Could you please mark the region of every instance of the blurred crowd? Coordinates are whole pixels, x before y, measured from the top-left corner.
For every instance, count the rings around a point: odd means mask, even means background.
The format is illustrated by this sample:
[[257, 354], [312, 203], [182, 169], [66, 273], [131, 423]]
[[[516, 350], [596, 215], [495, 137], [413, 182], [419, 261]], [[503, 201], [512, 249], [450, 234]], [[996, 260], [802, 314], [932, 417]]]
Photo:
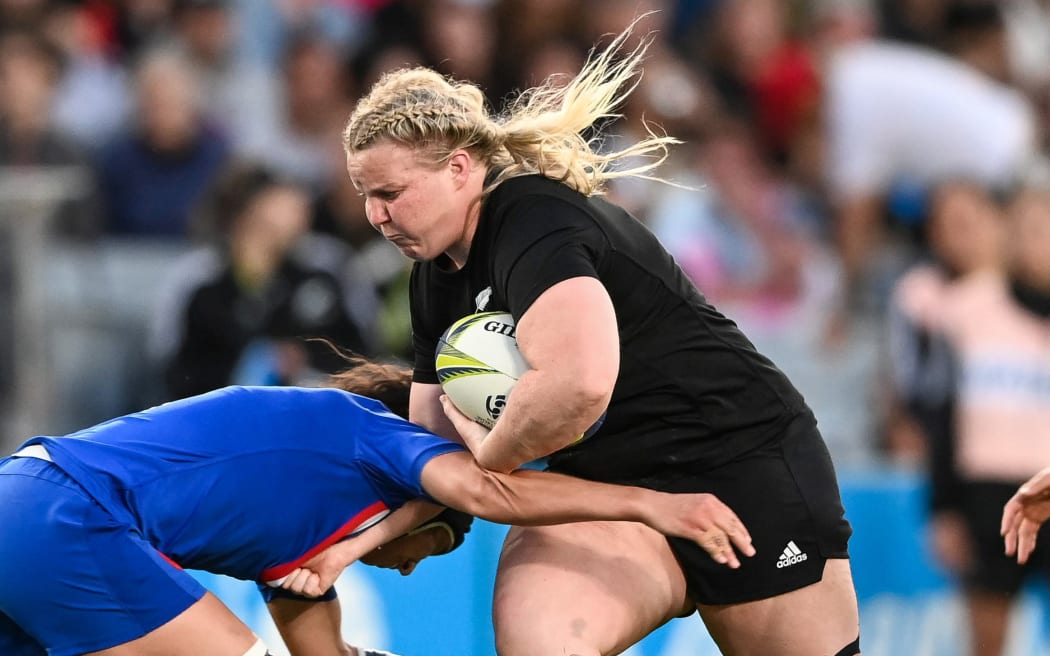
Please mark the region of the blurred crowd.
[[[356, 97], [389, 68], [426, 65], [482, 85], [497, 113], [508, 92], [576, 72], [590, 49], [648, 10], [638, 32], [655, 32], [656, 43], [622, 118], [606, 126], [611, 140], [629, 140], [653, 126], [683, 140], [662, 172], [675, 186], [625, 180], [607, 191], [658, 234], [701, 289], [794, 376], [818, 409], [831, 442], [847, 455], [880, 454], [911, 463], [925, 459], [926, 443], [911, 418], [899, 368], [912, 362], [883, 324], [894, 314], [895, 287], [911, 265], [929, 261], [949, 280], [963, 273], [942, 251], [989, 244], [971, 225], [940, 229], [964, 243], [946, 246], [934, 239], [938, 206], [952, 217], [993, 212], [1002, 226], [1013, 222], [1010, 200], [1024, 190], [1033, 213], [1044, 213], [1050, 92], [1050, 2], [1033, 0], [274, 0], [0, 0], [0, 165], [7, 171], [74, 165], [87, 173], [87, 184], [48, 211], [48, 235], [82, 245], [115, 239], [186, 244], [188, 250], [157, 290], [149, 328], [148, 360], [162, 371], [167, 398], [202, 391], [248, 375], [289, 382], [335, 367], [328, 348], [300, 339], [317, 336], [377, 357], [405, 357], [409, 338], [403, 303], [406, 264], [367, 226], [362, 204], [345, 176], [339, 133]], [[1014, 256], [1001, 249], [988, 258], [1005, 271]], [[15, 275], [0, 255], [0, 283]]]
[[[643, 74], [621, 117], [609, 120], [606, 143], [628, 141], [654, 128], [683, 140], [660, 173], [674, 184], [619, 180], [607, 192], [655, 231], [700, 289], [793, 378], [813, 405], [837, 462], [930, 466], [938, 509], [959, 502], [959, 480], [1021, 481], [1033, 465], [1050, 462], [1050, 0], [0, 0], [0, 182], [22, 171], [75, 167], [84, 182], [46, 205], [47, 268], [104, 257], [128, 260], [161, 242], [177, 256], [149, 260], [131, 287], [152, 280], [131, 365], [159, 402], [233, 383], [310, 383], [342, 362], [325, 341], [382, 359], [405, 359], [411, 350], [405, 293], [408, 263], [366, 223], [361, 200], [348, 181], [339, 135], [355, 100], [387, 69], [422, 64], [481, 85], [497, 113], [509, 92], [575, 74], [591, 49], [644, 13], [637, 32], [655, 37]], [[0, 398], [13, 394], [18, 254], [12, 234], [23, 220], [9, 185], [0, 188]], [[74, 426], [138, 407], [141, 393], [101, 405], [82, 404]], [[61, 370], [69, 396], [106, 385], [90, 372]], [[948, 529], [940, 536], [945, 563], [963, 558]]]

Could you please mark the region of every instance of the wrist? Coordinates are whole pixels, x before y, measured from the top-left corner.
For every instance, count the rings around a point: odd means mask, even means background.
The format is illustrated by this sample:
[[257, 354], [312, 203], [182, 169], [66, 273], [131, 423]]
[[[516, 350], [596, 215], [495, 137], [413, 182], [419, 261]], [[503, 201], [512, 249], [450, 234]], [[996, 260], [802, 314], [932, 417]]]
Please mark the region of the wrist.
[[665, 493], [655, 491], [643, 488], [630, 489], [632, 493], [630, 507], [634, 516], [630, 519], [653, 527], [654, 514], [658, 513]]

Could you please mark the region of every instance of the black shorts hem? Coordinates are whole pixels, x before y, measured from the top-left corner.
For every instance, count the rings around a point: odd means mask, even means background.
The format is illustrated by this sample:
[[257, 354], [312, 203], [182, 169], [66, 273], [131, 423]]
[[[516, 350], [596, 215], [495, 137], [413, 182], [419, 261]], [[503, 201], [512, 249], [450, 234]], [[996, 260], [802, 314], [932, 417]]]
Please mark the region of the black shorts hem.
[[689, 597], [695, 604], [711, 606], [718, 605], [728, 605], [752, 602], [775, 597], [818, 583], [823, 579], [823, 570], [828, 560], [844, 559], [849, 560], [848, 556], [834, 556], [820, 559], [821, 566], [816, 573], [807, 573], [794, 579], [782, 578], [773, 584], [766, 587], [753, 589], [745, 592], [720, 594], [716, 595], [706, 595], [696, 590], [691, 586], [687, 586], [687, 593]]

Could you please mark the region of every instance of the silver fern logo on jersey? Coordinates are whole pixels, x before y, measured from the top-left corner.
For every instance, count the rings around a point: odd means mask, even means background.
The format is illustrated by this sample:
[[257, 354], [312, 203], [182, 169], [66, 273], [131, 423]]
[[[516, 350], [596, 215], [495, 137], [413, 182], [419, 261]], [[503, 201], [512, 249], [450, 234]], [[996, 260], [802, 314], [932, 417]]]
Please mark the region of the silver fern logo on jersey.
[[492, 294], [492, 288], [489, 286], [482, 290], [475, 298], [476, 308], [476, 312], [483, 312], [488, 304], [489, 301]]

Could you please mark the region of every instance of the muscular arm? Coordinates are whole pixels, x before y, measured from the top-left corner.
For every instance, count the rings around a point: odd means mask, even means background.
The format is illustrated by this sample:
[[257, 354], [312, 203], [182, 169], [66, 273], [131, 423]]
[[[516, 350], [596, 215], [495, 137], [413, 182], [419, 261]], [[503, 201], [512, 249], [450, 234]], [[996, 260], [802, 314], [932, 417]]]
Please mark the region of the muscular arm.
[[338, 598], [322, 602], [282, 598], [277, 598], [267, 603], [267, 607], [284, 642], [292, 656], [349, 656], [354, 653], [344, 641], [341, 632], [341, 612]]
[[475, 456], [482, 467], [500, 472], [509, 472], [528, 462], [548, 455], [572, 443], [600, 417], [609, 403], [619, 370], [619, 336], [614, 308], [606, 290], [596, 278], [576, 277], [557, 283], [539, 296], [518, 322], [516, 334], [519, 346], [531, 369], [515, 383], [510, 402], [493, 430], [482, 443]]

